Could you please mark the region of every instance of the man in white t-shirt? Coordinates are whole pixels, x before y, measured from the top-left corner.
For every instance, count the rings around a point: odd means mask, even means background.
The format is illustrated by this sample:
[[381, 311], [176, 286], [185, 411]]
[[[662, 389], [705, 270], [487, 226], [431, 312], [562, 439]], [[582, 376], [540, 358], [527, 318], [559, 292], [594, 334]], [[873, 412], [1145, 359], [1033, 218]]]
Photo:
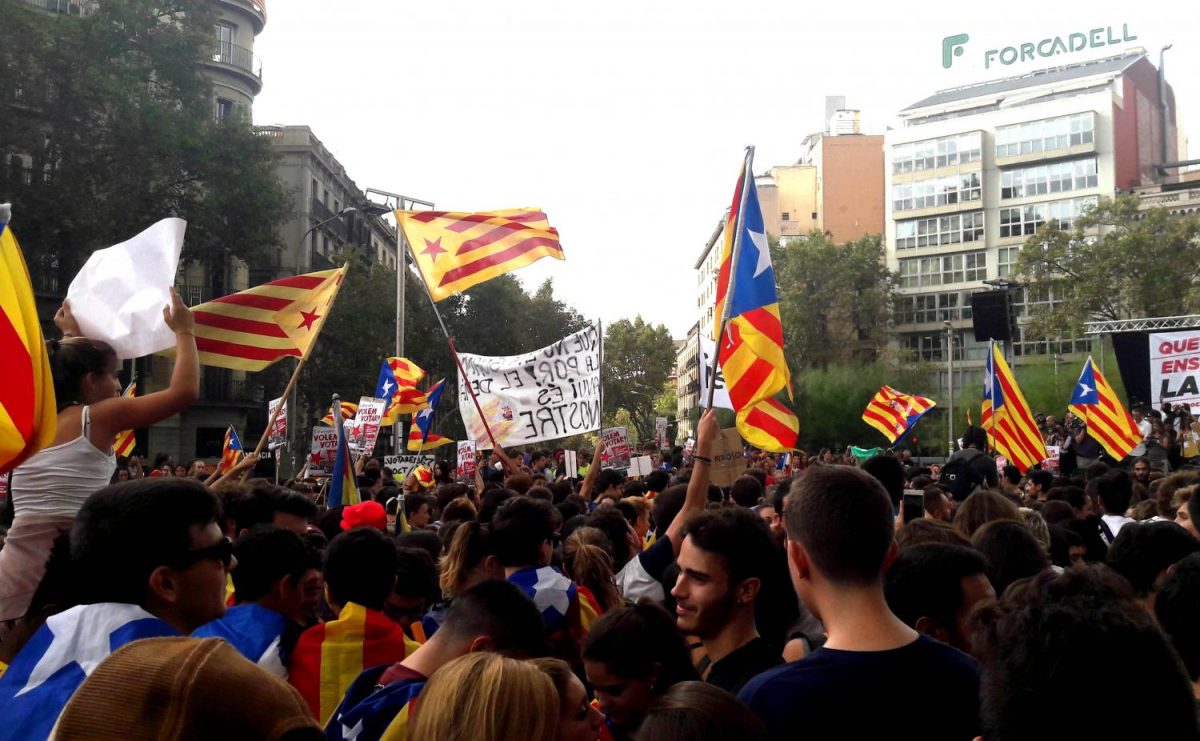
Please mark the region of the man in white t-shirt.
[[1101, 509], [1101, 535], [1107, 544], [1111, 545], [1123, 527], [1135, 521], [1126, 516], [1132, 496], [1132, 481], [1127, 472], [1118, 469], [1110, 471], [1096, 480], [1096, 491]]
[[1139, 407], [1132, 410], [1131, 414], [1140, 434], [1140, 440], [1135, 448], [1130, 452], [1129, 457], [1134, 458], [1139, 458], [1145, 455], [1147, 449], [1146, 440], [1150, 435], [1152, 431], [1152, 426], [1145, 416], [1145, 411]]

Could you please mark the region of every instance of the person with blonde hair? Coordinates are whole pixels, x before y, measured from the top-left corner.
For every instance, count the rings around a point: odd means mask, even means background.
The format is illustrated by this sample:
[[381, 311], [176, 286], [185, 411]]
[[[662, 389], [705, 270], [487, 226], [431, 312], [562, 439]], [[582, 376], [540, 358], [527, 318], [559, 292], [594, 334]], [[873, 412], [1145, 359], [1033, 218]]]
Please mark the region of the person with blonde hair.
[[554, 684], [559, 700], [560, 713], [557, 726], [556, 741], [594, 741], [599, 738], [604, 718], [597, 706], [589, 702], [586, 689], [583, 684], [566, 662], [555, 658], [538, 658], [529, 662], [548, 675]]
[[553, 682], [547, 673], [534, 665], [488, 652], [475, 652], [451, 661], [434, 674], [425, 687], [415, 711], [415, 719], [410, 735], [412, 739], [436, 739], [440, 741], [555, 741], [561, 704]]
[[599, 529], [585, 526], [577, 529], [563, 543], [563, 563], [565, 574], [576, 583], [583, 598], [598, 616], [611, 609], [623, 605], [624, 600], [616, 586], [612, 567], [613, 559], [606, 549], [612, 546], [607, 536]]

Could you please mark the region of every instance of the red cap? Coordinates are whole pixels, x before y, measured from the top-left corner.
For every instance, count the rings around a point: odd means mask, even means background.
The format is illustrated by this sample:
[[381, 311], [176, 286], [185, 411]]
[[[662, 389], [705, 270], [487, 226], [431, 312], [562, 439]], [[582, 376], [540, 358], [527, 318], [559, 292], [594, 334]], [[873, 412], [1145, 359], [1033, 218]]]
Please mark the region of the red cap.
[[347, 506], [343, 510], [342, 514], [341, 529], [347, 531], [356, 527], [373, 527], [382, 531], [386, 531], [387, 523], [385, 508], [377, 502], [368, 501], [360, 504]]

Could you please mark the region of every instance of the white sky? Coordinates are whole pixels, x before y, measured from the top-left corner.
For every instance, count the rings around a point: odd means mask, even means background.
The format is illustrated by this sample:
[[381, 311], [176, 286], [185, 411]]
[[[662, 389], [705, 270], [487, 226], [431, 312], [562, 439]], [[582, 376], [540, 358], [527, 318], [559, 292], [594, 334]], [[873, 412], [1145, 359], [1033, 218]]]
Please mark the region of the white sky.
[[[940, 89], [1120, 52], [1121, 46], [983, 70], [983, 50], [1111, 25], [1118, 36], [1124, 23], [1157, 65], [1159, 46], [1173, 42], [1165, 62], [1193, 159], [1200, 156], [1200, 17], [1187, 2], [1124, 2], [1057, 3], [1020, 0], [1003, 3], [863, 3], [742, 0], [617, 0], [593, 4], [545, 0], [486, 1], [270, 0], [268, 24], [254, 44], [264, 66], [264, 89], [255, 102], [255, 124], [308, 124], [362, 188], [374, 187], [434, 202], [441, 209], [471, 211], [539, 205], [561, 233], [567, 262], [544, 260], [517, 273], [528, 288], [552, 276], [557, 295], [591, 316], [609, 321], [639, 314], [682, 337], [697, 317], [694, 263], [730, 198], [745, 144], [757, 145], [755, 171], [796, 161], [803, 136], [823, 128], [825, 95], [845, 95], [848, 107], [862, 109], [864, 133], [882, 133], [900, 109]], [[968, 32], [972, 39], [951, 70], [942, 69], [942, 37]]]

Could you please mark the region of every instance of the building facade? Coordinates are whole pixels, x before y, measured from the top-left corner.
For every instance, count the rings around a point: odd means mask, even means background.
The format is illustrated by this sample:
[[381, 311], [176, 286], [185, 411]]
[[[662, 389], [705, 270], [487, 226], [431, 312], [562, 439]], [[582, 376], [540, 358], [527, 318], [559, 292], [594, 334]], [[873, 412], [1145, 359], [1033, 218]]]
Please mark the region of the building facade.
[[266, 24], [266, 0], [211, 0], [218, 15], [214, 28], [214, 48], [211, 57], [205, 61], [205, 72], [213, 84], [214, 116], [218, 120], [240, 116], [250, 122], [253, 102], [263, 87], [261, 62], [254, 52], [254, 38], [263, 31]]
[[697, 322], [690, 329], [685, 339], [676, 341], [676, 353], [675, 376], [677, 399], [677, 420], [676, 445], [695, 435], [694, 417], [698, 419], [700, 385], [699, 364], [699, 332], [700, 326]]
[[[886, 240], [888, 267], [900, 275], [894, 329], [899, 347], [927, 360], [945, 360], [948, 321], [953, 331], [953, 357], [969, 366], [982, 365], [987, 345], [973, 340], [970, 293], [987, 288], [985, 281], [1011, 283], [1021, 245], [1043, 224], [1052, 220], [1065, 227], [1097, 199], [1158, 182], [1164, 129], [1170, 151], [1177, 151], [1174, 117], [1162, 124], [1157, 71], [1141, 51], [939, 92], [910, 106], [899, 114], [905, 126], [886, 135]], [[1017, 323], [1012, 351], [1014, 356], [1059, 355], [1088, 352], [1089, 342], [1075, 338], [1038, 338], [1025, 335], [1024, 318], [1035, 304], [1055, 301], [1049, 292], [1032, 293], [1014, 284], [1010, 289]], [[1175, 109], [1167, 86], [1170, 111]]]

